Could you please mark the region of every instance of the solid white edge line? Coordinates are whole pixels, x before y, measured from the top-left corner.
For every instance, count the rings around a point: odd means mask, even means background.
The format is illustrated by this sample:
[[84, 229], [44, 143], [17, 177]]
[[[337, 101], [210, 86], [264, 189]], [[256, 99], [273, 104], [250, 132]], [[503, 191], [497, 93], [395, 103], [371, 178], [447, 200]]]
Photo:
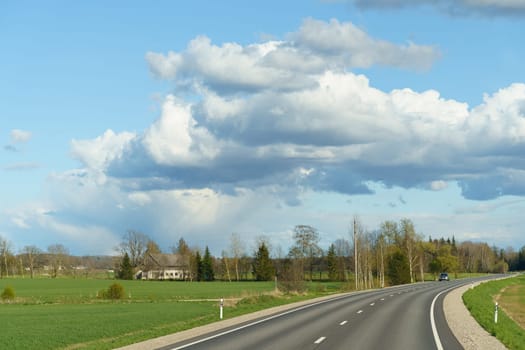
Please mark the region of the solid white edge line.
[[454, 286], [442, 291], [436, 295], [432, 301], [430, 310], [430, 314], [431, 326], [433, 334], [437, 349], [439, 350], [443, 350], [443, 347], [441, 342], [440, 339], [435, 322], [434, 315], [434, 308], [436, 300], [438, 299], [440, 295], [453, 289], [460, 287], [461, 286]]
[[321, 301], [315, 303], [309, 304], [278, 314], [253, 322], [246, 324], [242, 326], [225, 331], [193, 342], [186, 344], [180, 346], [175, 348], [171, 348], [170, 350], [177, 350], [184, 349], [197, 344], [235, 332], [273, 319], [280, 317], [302, 310], [315, 306], [345, 298], [356, 294], [351, 294], [349, 295], [345, 295], [338, 297]]
[[327, 338], [325, 337], [321, 337], [319, 338], [313, 343], [318, 344], [319, 344], [325, 340]]

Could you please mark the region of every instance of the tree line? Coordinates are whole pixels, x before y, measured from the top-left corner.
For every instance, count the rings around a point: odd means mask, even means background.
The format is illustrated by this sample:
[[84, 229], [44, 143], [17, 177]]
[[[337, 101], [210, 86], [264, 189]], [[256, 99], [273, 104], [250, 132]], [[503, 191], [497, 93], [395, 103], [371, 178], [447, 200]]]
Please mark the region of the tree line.
[[[262, 236], [257, 238], [250, 252], [239, 234], [231, 234], [228, 248], [222, 251], [220, 256], [212, 256], [207, 246], [203, 249], [197, 246], [190, 246], [182, 236], [175, 245], [164, 251], [179, 255], [184, 263], [184, 279], [188, 281], [211, 281], [217, 279], [229, 281], [252, 280], [272, 280], [276, 277], [283, 288], [301, 289], [305, 281], [326, 280], [347, 282], [357, 289], [361, 289], [421, 281], [437, 275], [441, 272], [498, 273], [516, 270], [525, 270], [525, 246], [518, 251], [509, 248], [503, 249], [480, 242], [456, 242], [455, 237], [427, 238], [417, 232], [411, 220], [383, 221], [377, 230], [365, 230], [358, 218], [354, 218], [347, 233], [334, 241], [324, 250], [320, 245], [320, 234], [316, 228], [308, 225], [296, 225], [293, 230], [293, 244], [286, 252], [279, 246], [273, 246], [270, 238]], [[54, 277], [60, 274], [82, 275], [97, 269], [114, 269], [116, 278], [133, 279], [136, 271], [151, 268], [148, 256], [163, 252], [156, 242], [143, 233], [129, 229], [123, 237], [116, 257], [76, 257], [70, 255], [67, 248], [60, 244], [51, 245], [44, 251], [35, 246], [25, 246], [16, 255], [9, 241], [0, 236], [0, 277], [21, 275], [34, 276], [36, 272]]]
[[79, 276], [90, 276], [96, 271], [107, 271], [108, 267], [112, 266], [114, 258], [106, 256], [74, 256], [70, 254], [68, 249], [63, 244], [55, 244], [49, 245], [45, 250], [33, 245], [24, 246], [18, 253], [15, 253], [11, 242], [0, 236], [0, 278], [20, 276], [24, 277], [47, 276], [55, 278], [60, 275]]
[[[207, 246], [202, 260], [202, 250], [198, 247], [190, 247], [182, 236], [176, 245], [171, 248], [171, 252], [182, 256], [185, 263], [185, 280], [195, 281], [219, 279], [228, 281], [251, 280], [272, 280], [276, 278], [288, 288], [300, 289], [304, 281], [319, 280], [339, 281], [352, 283], [355, 289], [361, 289], [422, 281], [432, 276], [436, 277], [440, 272], [457, 273], [504, 273], [510, 270], [525, 270], [525, 246], [516, 252], [512, 248], [502, 249], [480, 242], [456, 242], [455, 237], [427, 238], [417, 233], [412, 221], [404, 218], [398, 222], [384, 221], [377, 230], [370, 231], [363, 228], [359, 220], [355, 218], [347, 234], [331, 243], [326, 250], [319, 246], [320, 234], [316, 228], [306, 225], [296, 225], [293, 230], [293, 244], [286, 253], [279, 247], [272, 250], [272, 241], [267, 237], [258, 237], [255, 248], [249, 253], [239, 234], [231, 234], [229, 248], [222, 251], [219, 257], [211, 257]], [[120, 248], [122, 256], [128, 253], [132, 262], [130, 269], [139, 269], [145, 267], [144, 258], [149, 253], [159, 253], [160, 249], [147, 235], [134, 231], [127, 231]]]

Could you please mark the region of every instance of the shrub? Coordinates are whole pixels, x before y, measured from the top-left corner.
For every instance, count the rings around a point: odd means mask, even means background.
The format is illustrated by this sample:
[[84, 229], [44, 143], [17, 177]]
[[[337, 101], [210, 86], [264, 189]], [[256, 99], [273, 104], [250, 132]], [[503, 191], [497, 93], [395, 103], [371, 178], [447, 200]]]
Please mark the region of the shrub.
[[6, 286], [3, 291], [1, 295], [2, 300], [14, 300], [15, 298], [15, 294], [14, 289], [10, 286]]
[[124, 299], [125, 297], [125, 292], [124, 288], [121, 284], [117, 283], [113, 283], [115, 284], [110, 285], [108, 289], [101, 290], [98, 294], [99, 298], [115, 300]]

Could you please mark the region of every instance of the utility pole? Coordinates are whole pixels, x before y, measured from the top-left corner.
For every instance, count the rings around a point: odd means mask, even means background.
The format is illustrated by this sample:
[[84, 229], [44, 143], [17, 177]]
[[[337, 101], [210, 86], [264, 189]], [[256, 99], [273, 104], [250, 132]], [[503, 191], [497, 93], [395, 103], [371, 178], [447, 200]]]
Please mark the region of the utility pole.
[[354, 216], [353, 223], [353, 231], [354, 251], [354, 269], [355, 287], [356, 291], [358, 288], [358, 260], [357, 233], [357, 226], [356, 219]]

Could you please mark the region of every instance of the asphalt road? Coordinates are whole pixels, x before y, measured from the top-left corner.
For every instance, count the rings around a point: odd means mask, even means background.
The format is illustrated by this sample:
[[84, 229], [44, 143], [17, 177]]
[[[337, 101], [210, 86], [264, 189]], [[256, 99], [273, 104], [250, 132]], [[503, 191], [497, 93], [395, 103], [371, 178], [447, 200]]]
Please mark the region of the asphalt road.
[[462, 348], [451, 332], [446, 322], [443, 311], [443, 299], [447, 291], [461, 285], [468, 283], [474, 280], [461, 280], [448, 282], [428, 282], [346, 295], [325, 301], [308, 305], [197, 338], [166, 347], [162, 349], [205, 349], [224, 350], [247, 349], [253, 350], [266, 349], [298, 349], [302, 350], [315, 349], [400, 349], [442, 349], [453, 350]]

